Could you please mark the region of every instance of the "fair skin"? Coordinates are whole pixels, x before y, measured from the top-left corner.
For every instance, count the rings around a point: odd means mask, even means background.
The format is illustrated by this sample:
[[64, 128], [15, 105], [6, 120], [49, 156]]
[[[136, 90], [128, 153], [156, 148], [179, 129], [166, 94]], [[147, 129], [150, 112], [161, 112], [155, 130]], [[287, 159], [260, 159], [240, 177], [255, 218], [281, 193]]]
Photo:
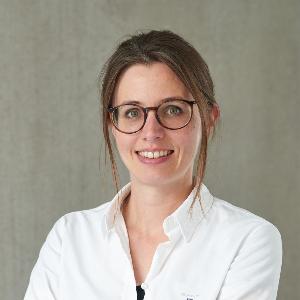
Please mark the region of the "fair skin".
[[[144, 281], [151, 266], [152, 259], [158, 244], [168, 240], [163, 230], [163, 220], [178, 208], [190, 193], [193, 187], [192, 179], [194, 162], [201, 139], [201, 118], [196, 104], [193, 108], [193, 117], [187, 126], [178, 130], [170, 130], [163, 127], [157, 122], [154, 112], [150, 111], [145, 125], [142, 130], [133, 134], [125, 134], [117, 131], [112, 125], [111, 129], [116, 142], [119, 153], [125, 165], [129, 171], [131, 182], [131, 192], [127, 202], [122, 211], [128, 233], [131, 254], [136, 283], [140, 284]], [[192, 101], [192, 95], [169, 67], [162, 63], [154, 63], [148, 66], [140, 64], [132, 66], [123, 73], [119, 80], [114, 93], [114, 107], [129, 101], [137, 101], [142, 107], [157, 106], [166, 98], [171, 97], [181, 98]], [[171, 154], [163, 162], [154, 159], [150, 162], [140, 157], [139, 151], [158, 151], [172, 150]]]

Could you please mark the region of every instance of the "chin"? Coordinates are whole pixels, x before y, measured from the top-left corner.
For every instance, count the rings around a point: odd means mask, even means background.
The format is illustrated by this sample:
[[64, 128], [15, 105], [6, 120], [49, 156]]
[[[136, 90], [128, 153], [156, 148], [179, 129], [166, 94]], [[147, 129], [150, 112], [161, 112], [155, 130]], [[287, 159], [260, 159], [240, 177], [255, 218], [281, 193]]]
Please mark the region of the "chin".
[[172, 174], [172, 172], [166, 172], [165, 174], [159, 173], [161, 174], [158, 174], [154, 172], [147, 172], [147, 174], [138, 174], [140, 175], [134, 174], [136, 175], [131, 176], [131, 180], [137, 182], [138, 182], [144, 185], [153, 186], [157, 187], [160, 186], [164, 186], [170, 184], [175, 183], [179, 181], [183, 181], [178, 178], [170, 177], [170, 174]]

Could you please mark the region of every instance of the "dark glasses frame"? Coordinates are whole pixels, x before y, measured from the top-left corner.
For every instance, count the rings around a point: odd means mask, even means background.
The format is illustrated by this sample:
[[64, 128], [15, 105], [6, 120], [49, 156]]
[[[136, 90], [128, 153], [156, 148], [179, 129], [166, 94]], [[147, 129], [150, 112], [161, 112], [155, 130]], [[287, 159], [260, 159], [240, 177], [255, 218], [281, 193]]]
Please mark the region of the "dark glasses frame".
[[[110, 114], [110, 118], [115, 128], [120, 132], [127, 134], [132, 134], [142, 130], [146, 122], [148, 116], [148, 112], [151, 110], [155, 111], [155, 115], [156, 119], [161, 126], [167, 129], [172, 130], [177, 130], [186, 127], [190, 122], [192, 118], [193, 114], [193, 105], [197, 103], [196, 101], [187, 100], [183, 99], [178, 99], [174, 98], [176, 99], [171, 99], [160, 104], [160, 105], [152, 107], [142, 107], [141, 105], [128, 103], [119, 105], [114, 107], [111, 106], [107, 108], [107, 110]], [[163, 124], [159, 118], [157, 111], [163, 105], [168, 102], [172, 102], [175, 101], [181, 101], [186, 103], [190, 105], [191, 107], [191, 114], [190, 118], [186, 124], [178, 128], [170, 128], [164, 125]], [[113, 115], [116, 110], [121, 106], [125, 106], [126, 105], [135, 106], [139, 108], [143, 111], [144, 115], [144, 119], [143, 123], [139, 129], [135, 131], [131, 132], [128, 132], [120, 130], [117, 126], [114, 121]]]

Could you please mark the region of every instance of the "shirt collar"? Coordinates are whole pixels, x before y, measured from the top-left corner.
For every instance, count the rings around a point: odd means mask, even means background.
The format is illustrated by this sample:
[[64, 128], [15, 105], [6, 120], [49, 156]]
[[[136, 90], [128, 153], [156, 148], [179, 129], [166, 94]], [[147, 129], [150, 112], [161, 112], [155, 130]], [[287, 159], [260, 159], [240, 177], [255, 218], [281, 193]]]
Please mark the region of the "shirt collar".
[[[200, 197], [198, 195], [193, 206], [192, 210], [190, 210], [191, 205], [194, 199], [196, 193], [196, 189], [195, 187], [184, 201], [172, 214], [165, 218], [163, 225], [165, 233], [169, 238], [175, 230], [179, 228], [182, 235], [185, 241], [188, 242], [190, 241], [195, 230], [197, 226], [202, 220], [212, 206], [214, 198], [210, 193], [207, 187], [202, 183], [200, 191]], [[114, 223], [119, 221], [121, 212], [120, 210], [120, 206], [122, 202], [127, 196], [130, 192], [130, 188], [131, 184], [129, 183], [119, 191], [110, 203], [107, 208], [105, 213], [104, 224], [104, 231], [107, 236], [114, 228], [116, 223]], [[201, 205], [199, 200], [200, 200], [201, 198]]]

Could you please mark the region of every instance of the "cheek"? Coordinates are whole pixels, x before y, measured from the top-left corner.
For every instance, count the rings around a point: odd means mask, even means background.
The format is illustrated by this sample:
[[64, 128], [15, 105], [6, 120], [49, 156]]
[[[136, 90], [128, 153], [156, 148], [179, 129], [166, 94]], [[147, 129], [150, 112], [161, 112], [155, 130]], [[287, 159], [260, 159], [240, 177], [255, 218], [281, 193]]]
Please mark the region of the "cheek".
[[176, 141], [176, 143], [178, 151], [178, 157], [180, 164], [187, 165], [185, 166], [190, 166], [193, 162], [197, 155], [198, 148], [200, 144], [201, 140], [201, 131], [197, 128], [193, 126], [188, 127], [186, 129], [180, 133], [179, 131], [174, 137], [174, 141]]
[[202, 132], [201, 131], [201, 121], [199, 120], [194, 120], [196, 121], [190, 123], [187, 127], [183, 128], [184, 131], [181, 133], [180, 144], [183, 145], [184, 145], [190, 149], [190, 153], [191, 152], [195, 149], [197, 149], [201, 141]]
[[116, 129], [114, 135], [117, 148], [120, 155], [123, 160], [124, 161], [130, 154], [131, 156], [131, 150], [132, 150], [135, 139], [133, 136], [124, 134], [119, 132]]
[[123, 152], [124, 149], [126, 149], [126, 143], [121, 135], [115, 131], [114, 136], [117, 148], [120, 153]]

